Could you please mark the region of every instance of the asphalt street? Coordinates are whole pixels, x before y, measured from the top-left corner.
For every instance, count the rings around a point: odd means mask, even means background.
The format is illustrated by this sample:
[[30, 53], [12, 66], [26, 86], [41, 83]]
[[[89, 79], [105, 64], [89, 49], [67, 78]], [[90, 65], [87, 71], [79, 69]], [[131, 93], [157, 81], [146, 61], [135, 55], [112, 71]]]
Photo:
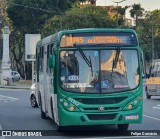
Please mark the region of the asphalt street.
[[[59, 133], [54, 129], [56, 129], [54, 124], [53, 123], [50, 119], [41, 119], [40, 114], [40, 109], [38, 108], [32, 108], [30, 104], [29, 95], [30, 97], [30, 92], [29, 90], [17, 89], [8, 89], [0, 88], [0, 130], [34, 130], [52, 130], [55, 134], [54, 138], [77, 138], [106, 138], [105, 135], [107, 134], [102, 134], [102, 132], [98, 132], [98, 130], [101, 131], [106, 131], [106, 133], [110, 131], [111, 130], [117, 130], [117, 126], [106, 126], [84, 127], [83, 130], [79, 127], [73, 128], [72, 132], [64, 133]], [[149, 100], [146, 99], [145, 94], [144, 95], [144, 103], [143, 116], [143, 120], [142, 124], [133, 124], [129, 126], [129, 130], [133, 131], [136, 130], [155, 131], [159, 130], [160, 133], [160, 102], [160, 97], [153, 97]], [[142, 138], [142, 136], [136, 136], [132, 137], [126, 136], [114, 136], [109, 138]], [[12, 137], [12, 139], [17, 138], [19, 137]], [[31, 137], [23, 137], [24, 138], [29, 138], [31, 139]], [[91, 131], [87, 131], [89, 127]], [[11, 137], [4, 137], [7, 139]], [[94, 133], [94, 136], [92, 136], [92, 133]], [[0, 139], [4, 139], [1, 136]], [[46, 137], [42, 137], [40, 137], [45, 139]], [[52, 138], [54, 137], [47, 137], [48, 138]], [[152, 138], [151, 136], [147, 138]], [[155, 137], [153, 138], [157, 138], [159, 137]], [[72, 134], [75, 133], [77, 134]]]

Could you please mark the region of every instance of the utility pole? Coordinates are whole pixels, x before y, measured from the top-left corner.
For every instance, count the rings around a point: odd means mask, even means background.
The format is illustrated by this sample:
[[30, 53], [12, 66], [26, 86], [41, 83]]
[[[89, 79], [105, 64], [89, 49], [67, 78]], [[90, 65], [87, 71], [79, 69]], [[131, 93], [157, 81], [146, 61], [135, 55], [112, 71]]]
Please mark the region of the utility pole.
[[113, 1], [113, 2], [117, 4], [117, 11], [116, 15], [117, 21], [117, 29], [118, 27], [118, 19], [119, 21], [118, 12], [118, 4], [124, 1], [125, 1], [127, 0], [122, 0], [117, 2]]
[[152, 23], [152, 61], [153, 61], [155, 57], [154, 54], [154, 38], [153, 25], [153, 15], [151, 15]]

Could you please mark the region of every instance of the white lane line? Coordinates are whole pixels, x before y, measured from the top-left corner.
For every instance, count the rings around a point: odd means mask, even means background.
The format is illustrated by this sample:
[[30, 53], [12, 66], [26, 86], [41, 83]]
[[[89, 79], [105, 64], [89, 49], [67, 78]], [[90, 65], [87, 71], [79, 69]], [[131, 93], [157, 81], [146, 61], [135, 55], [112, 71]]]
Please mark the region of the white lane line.
[[160, 121], [160, 119], [146, 115], [142, 115], [145, 117], [159, 121]]
[[11, 97], [3, 95], [0, 95], [0, 102], [5, 102], [18, 100], [18, 98]]
[[160, 109], [160, 107], [155, 107], [154, 105], [153, 109]]
[[0, 95], [0, 97], [7, 97], [8, 98], [17, 100], [18, 98], [11, 97], [3, 95]]
[[[5, 137], [4, 136], [0, 136], [0, 139], [5, 139]], [[2, 131], [2, 127], [0, 123], [0, 131]]]

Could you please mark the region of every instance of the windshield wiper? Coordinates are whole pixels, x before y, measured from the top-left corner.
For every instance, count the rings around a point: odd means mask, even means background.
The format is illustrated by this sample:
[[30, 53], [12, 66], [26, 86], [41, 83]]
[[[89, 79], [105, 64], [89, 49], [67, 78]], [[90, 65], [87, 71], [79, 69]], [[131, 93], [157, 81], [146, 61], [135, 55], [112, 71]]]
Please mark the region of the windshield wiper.
[[90, 56], [89, 55], [89, 59], [88, 59], [80, 47], [77, 47], [79, 52], [87, 64], [91, 69], [92, 76], [93, 78], [93, 74], [92, 63]]
[[113, 69], [117, 67], [117, 63], [119, 59], [120, 49], [120, 47], [117, 47], [116, 52], [115, 58], [113, 58], [112, 69], [111, 76], [112, 78], [113, 70]]

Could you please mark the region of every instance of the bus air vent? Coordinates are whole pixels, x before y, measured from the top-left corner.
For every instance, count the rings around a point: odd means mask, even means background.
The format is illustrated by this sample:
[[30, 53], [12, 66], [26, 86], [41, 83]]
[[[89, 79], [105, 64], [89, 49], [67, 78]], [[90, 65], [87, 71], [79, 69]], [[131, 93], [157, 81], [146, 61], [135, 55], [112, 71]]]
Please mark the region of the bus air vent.
[[[109, 111], [112, 110], [119, 110], [121, 108], [119, 107], [106, 107], [103, 109]], [[90, 110], [92, 111], [95, 110], [100, 110], [97, 108], [83, 108], [83, 110], [87, 111], [91, 111]]]

